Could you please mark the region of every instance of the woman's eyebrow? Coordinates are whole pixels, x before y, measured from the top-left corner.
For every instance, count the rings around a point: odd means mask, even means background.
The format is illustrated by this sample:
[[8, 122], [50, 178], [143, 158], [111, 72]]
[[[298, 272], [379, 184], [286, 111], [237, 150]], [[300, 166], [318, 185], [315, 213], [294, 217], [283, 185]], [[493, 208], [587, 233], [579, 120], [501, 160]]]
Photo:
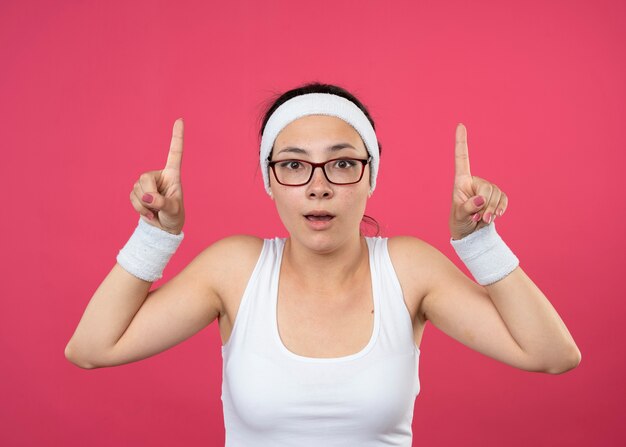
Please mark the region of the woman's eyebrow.
[[[332, 152], [338, 151], [344, 149], [349, 148], [357, 150], [355, 147], [348, 143], [339, 143], [326, 148], [327, 151]], [[305, 154], [310, 153], [305, 149], [299, 148], [297, 147], [289, 146], [280, 150], [277, 155], [281, 153], [286, 152]]]

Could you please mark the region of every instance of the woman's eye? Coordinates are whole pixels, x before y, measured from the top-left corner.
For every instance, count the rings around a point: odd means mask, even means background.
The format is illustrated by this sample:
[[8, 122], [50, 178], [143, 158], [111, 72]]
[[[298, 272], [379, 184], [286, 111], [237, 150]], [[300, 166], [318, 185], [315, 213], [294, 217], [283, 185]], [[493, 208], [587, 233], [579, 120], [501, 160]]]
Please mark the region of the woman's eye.
[[295, 170], [293, 169], [297, 169], [301, 167], [301, 163], [296, 161], [286, 161], [279, 164], [280, 169], [281, 168]]
[[350, 168], [354, 166], [355, 164], [356, 163], [352, 160], [338, 160], [335, 165], [335, 167], [342, 169]]

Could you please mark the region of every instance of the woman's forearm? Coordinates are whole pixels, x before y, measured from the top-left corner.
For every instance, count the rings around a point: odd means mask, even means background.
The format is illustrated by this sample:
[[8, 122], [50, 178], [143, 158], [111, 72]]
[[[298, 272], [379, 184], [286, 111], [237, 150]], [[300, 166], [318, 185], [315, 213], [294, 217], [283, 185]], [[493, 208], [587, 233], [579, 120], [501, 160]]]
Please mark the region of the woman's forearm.
[[485, 287], [488, 293], [510, 332], [521, 348], [549, 373], [561, 373], [576, 367], [580, 362], [581, 354], [566, 326], [548, 299], [519, 266], [502, 279]]
[[87, 368], [91, 366], [96, 358], [101, 357], [103, 353], [112, 348], [124, 333], [130, 324], [134, 316], [141, 307], [148, 295], [152, 283], [133, 276], [116, 263], [110, 272], [98, 288], [89, 302], [79, 323], [65, 350], [66, 358], [76, 365]]

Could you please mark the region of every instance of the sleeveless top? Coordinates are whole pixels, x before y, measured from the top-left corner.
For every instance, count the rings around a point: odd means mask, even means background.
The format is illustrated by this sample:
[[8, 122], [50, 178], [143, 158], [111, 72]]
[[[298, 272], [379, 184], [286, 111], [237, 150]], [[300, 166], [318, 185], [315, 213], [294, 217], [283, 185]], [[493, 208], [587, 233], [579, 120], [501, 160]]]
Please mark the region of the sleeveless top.
[[420, 389], [418, 371], [420, 349], [415, 345], [411, 318], [405, 303], [400, 285], [387, 250], [387, 238], [367, 238], [374, 307], [373, 333], [368, 343], [361, 351], [347, 356], [331, 358], [314, 358], [297, 355], [286, 348], [279, 335], [276, 316], [279, 275], [285, 238], [265, 239], [262, 251], [244, 292], [229, 341], [222, 347], [223, 367], [222, 396], [227, 447], [310, 447], [357, 446], [366, 447], [397, 446], [410, 447], [412, 443], [412, 423], [414, 403]]

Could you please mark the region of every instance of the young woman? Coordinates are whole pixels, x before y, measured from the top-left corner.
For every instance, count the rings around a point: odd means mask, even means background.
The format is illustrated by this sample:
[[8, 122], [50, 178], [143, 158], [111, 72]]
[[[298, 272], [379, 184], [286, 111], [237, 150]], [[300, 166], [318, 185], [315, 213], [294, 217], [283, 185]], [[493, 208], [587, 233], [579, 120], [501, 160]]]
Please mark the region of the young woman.
[[582, 357], [568, 330], [549, 301], [519, 266], [519, 261], [496, 232], [494, 218], [502, 216], [508, 205], [507, 196], [495, 185], [470, 173], [465, 126], [456, 127], [455, 176], [449, 225], [452, 245], [475, 278], [473, 282], [433, 246], [414, 237], [365, 237], [359, 232], [368, 198], [375, 190], [380, 154], [374, 123], [365, 107], [352, 94], [337, 86], [313, 83], [283, 93], [266, 112], [261, 131], [260, 163], [267, 192], [272, 198], [290, 237], [269, 239], [241, 235], [224, 238], [202, 251], [183, 271], [158, 289], [148, 292], [183, 239], [184, 212], [180, 171], [183, 151], [183, 120], [176, 120], [166, 168], [142, 174], [130, 194], [131, 203], [140, 216], [135, 232], [117, 257], [117, 262], [91, 299], [66, 350], [66, 357], [81, 368], [101, 368], [129, 363], [157, 354], [183, 341], [218, 319], [223, 345], [223, 399], [227, 446], [410, 446], [414, 400], [419, 392], [419, 348], [426, 321], [472, 349], [523, 370], [558, 374], [576, 367]]

